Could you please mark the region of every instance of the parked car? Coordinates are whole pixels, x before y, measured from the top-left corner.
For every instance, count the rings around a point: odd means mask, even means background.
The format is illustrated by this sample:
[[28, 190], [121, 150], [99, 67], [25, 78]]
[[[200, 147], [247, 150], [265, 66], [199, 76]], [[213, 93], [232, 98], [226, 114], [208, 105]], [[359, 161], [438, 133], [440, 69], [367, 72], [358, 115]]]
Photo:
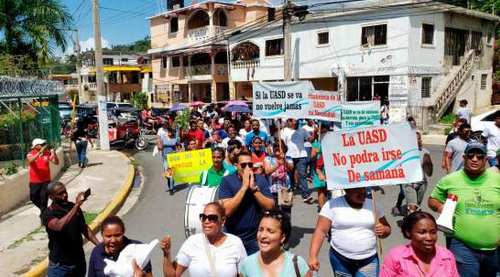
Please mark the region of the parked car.
[[59, 102], [58, 105], [59, 112], [61, 120], [67, 119], [71, 118], [72, 107], [70, 103], [64, 102]]
[[496, 113], [500, 113], [500, 109], [495, 109], [497, 110], [492, 110], [478, 115], [471, 118], [471, 127], [474, 132], [477, 131], [482, 131], [488, 126], [492, 126], [496, 123], [494, 122]]

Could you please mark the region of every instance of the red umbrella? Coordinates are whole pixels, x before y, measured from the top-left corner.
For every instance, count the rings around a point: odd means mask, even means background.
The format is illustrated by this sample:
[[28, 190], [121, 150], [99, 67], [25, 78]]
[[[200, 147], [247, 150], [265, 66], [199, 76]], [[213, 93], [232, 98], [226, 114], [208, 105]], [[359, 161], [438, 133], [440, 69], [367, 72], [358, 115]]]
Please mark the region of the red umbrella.
[[206, 104], [203, 102], [199, 101], [195, 101], [191, 103], [190, 106], [200, 106]]

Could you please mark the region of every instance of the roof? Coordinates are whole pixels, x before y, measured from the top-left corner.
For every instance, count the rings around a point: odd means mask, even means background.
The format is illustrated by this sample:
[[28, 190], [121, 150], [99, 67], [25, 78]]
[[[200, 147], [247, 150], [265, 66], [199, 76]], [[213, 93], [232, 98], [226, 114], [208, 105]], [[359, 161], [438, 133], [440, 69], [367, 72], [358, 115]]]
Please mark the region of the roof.
[[237, 3], [240, 1], [226, 0], [206, 0], [201, 2], [192, 4], [188, 6], [181, 8], [173, 10], [169, 10], [146, 18], [146, 19], [150, 19], [155, 18], [161, 16], [167, 16], [171, 14], [175, 14], [180, 12], [187, 11], [191, 9], [195, 9], [205, 4], [212, 3], [233, 6], [231, 5], [245, 6], [245, 4]]
[[180, 44], [173, 45], [169, 46], [156, 48], [148, 50], [148, 54], [154, 54], [165, 53], [174, 54], [186, 52], [187, 49], [189, 52], [193, 52], [202, 51], [209, 48], [214, 47], [223, 47], [227, 45], [221, 40], [218, 42], [206, 42], [202, 41], [194, 42], [187, 42]]
[[5, 76], [0, 76], [0, 98], [6, 98], [29, 97], [35, 97], [55, 95], [61, 95], [65, 93], [65, 90], [62, 82], [58, 81], [45, 80], [22, 78], [16, 78]]

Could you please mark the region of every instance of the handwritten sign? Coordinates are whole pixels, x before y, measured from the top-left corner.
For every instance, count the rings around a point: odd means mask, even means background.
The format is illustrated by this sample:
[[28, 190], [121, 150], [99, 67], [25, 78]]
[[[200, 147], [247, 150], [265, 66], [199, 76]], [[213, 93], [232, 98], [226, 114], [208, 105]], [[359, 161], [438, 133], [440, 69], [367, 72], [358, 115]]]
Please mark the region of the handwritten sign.
[[341, 114], [342, 106], [340, 100], [340, 94], [336, 91], [311, 91], [308, 95], [310, 106], [309, 104], [307, 114], [305, 118], [315, 119], [329, 121], [341, 121]]
[[200, 150], [197, 150], [182, 152], [167, 154], [166, 158], [168, 163], [169, 168], [171, 168], [173, 172], [173, 176], [175, 183], [179, 184], [190, 183], [198, 183], [201, 173], [205, 170], [209, 169], [212, 165], [212, 156], [211, 149], [204, 149]]
[[328, 188], [332, 189], [390, 185], [423, 181], [423, 176], [420, 161], [420, 154], [417, 144], [416, 132], [410, 128], [407, 122], [394, 124], [343, 130], [327, 133], [322, 141], [322, 145]]
[[310, 104], [308, 97], [309, 93], [314, 90], [314, 89], [310, 81], [299, 81], [295, 82], [253, 82], [253, 113], [256, 118], [276, 118], [280, 117], [295, 118], [305, 118]]
[[371, 126], [380, 124], [380, 101], [357, 101], [355, 102], [347, 102], [342, 104], [342, 128], [355, 128], [363, 126]]

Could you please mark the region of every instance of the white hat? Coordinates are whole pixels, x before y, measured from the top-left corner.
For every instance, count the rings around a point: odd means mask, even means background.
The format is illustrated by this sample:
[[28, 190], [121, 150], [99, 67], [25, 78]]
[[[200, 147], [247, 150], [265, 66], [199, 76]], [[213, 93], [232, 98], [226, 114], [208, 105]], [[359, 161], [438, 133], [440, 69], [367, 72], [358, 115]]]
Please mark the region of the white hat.
[[33, 148], [37, 145], [42, 145], [46, 143], [46, 140], [38, 138], [34, 138], [36, 139], [33, 139], [32, 144], [32, 148]]

